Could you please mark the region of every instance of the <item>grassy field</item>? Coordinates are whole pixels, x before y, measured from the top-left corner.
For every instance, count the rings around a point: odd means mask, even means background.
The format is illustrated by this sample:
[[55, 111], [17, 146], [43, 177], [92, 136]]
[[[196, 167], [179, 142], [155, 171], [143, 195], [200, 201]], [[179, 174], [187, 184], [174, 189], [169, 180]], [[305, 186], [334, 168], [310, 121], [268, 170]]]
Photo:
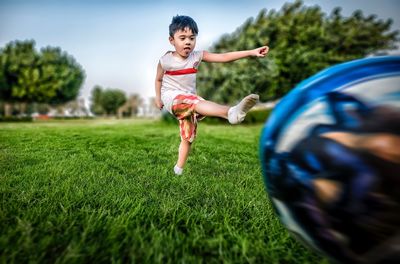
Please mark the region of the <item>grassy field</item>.
[[14, 124], [10, 123], [0, 124], [0, 259], [2, 263], [235, 263], [328, 263], [323, 259], [313, 254], [291, 238], [275, 216], [263, 187], [260, 165], [258, 159], [258, 141], [262, 126], [233, 126], [200, 124], [197, 138], [183, 176], [176, 176], [171, 172], [176, 158], [179, 139], [177, 126], [164, 124], [156, 121], [132, 120], [118, 121], [114, 120], [74, 121]]

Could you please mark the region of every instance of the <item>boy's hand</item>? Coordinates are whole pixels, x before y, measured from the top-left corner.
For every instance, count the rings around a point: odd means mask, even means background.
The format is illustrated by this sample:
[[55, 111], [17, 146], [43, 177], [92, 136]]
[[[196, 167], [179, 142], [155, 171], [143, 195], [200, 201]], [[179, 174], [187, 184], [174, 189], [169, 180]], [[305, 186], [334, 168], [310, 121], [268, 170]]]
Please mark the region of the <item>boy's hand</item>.
[[156, 106], [159, 110], [163, 110], [162, 109], [164, 105], [160, 98], [156, 98], [155, 101]]
[[252, 50], [253, 54], [253, 56], [260, 57], [265, 57], [269, 50], [269, 47], [267, 46], [262, 46], [264, 47], [260, 47], [256, 49]]

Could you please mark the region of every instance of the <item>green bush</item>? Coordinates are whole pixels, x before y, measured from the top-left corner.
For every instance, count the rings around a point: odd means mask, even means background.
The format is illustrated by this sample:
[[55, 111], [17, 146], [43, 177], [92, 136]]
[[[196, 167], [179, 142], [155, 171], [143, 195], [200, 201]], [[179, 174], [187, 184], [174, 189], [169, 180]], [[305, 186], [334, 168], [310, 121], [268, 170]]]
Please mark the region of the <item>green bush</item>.
[[258, 109], [260, 110], [255, 110], [248, 112], [244, 121], [242, 122], [245, 124], [256, 124], [265, 123], [265, 122], [268, 118], [272, 110], [273, 109]]
[[26, 116], [22, 117], [16, 116], [0, 116], [0, 122], [31, 122], [33, 120], [32, 117]]
[[94, 117], [90, 116], [81, 116], [83, 117], [77, 116], [54, 116], [56, 117], [51, 117], [51, 119], [58, 120], [73, 120], [86, 119], [84, 120], [88, 119], [91, 120], [89, 119], [94, 119]]
[[176, 123], [178, 122], [176, 118], [169, 113], [168, 111], [164, 110], [163, 110], [161, 114], [161, 119], [163, 122], [171, 124]]
[[216, 125], [214, 124], [229, 124], [227, 123], [228, 121], [222, 118], [216, 117], [207, 117], [205, 118], [200, 122], [203, 123]]

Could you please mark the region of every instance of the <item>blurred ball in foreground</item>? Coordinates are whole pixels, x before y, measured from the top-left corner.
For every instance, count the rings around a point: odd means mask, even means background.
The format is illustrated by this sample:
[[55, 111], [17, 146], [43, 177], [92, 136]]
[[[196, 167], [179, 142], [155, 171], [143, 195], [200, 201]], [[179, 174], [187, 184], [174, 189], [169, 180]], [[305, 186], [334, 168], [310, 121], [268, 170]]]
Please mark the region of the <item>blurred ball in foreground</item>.
[[338, 263], [400, 263], [400, 56], [368, 58], [344, 63], [327, 69], [302, 82], [277, 105], [264, 127], [260, 142], [260, 151], [264, 180], [268, 194], [280, 219], [290, 232], [307, 245]]

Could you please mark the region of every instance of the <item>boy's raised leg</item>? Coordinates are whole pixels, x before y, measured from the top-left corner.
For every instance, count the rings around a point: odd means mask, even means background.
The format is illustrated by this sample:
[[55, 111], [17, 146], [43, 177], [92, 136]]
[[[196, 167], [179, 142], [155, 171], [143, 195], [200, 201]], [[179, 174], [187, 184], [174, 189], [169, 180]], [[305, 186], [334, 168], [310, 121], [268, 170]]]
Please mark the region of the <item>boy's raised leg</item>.
[[204, 116], [210, 116], [219, 117], [227, 119], [228, 118], [228, 114], [229, 106], [222, 105], [215, 103], [211, 101], [204, 100], [197, 103], [195, 107], [195, 111], [200, 114]]
[[198, 102], [195, 107], [195, 111], [200, 114], [204, 116], [212, 116], [219, 117], [227, 119], [232, 124], [236, 124], [241, 123], [244, 119], [247, 113], [259, 100], [259, 96], [255, 94], [250, 94], [244, 98], [236, 105], [232, 107], [227, 106], [218, 104], [211, 101], [206, 101], [206, 100]]

